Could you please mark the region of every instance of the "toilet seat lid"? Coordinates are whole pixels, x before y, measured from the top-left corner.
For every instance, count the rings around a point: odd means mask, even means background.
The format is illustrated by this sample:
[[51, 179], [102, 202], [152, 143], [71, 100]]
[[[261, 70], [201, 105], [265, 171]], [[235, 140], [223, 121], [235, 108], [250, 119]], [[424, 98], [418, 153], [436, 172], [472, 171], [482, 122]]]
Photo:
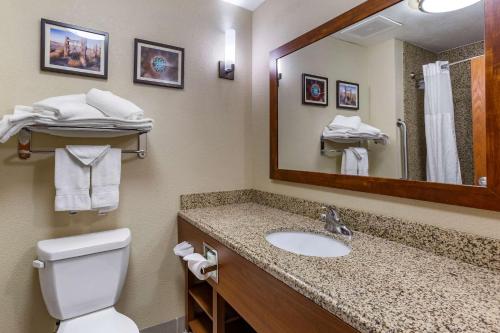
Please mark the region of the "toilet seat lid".
[[139, 330], [135, 323], [129, 318], [118, 312], [112, 307], [75, 318], [61, 321], [59, 328], [57, 333], [90, 333], [88, 332], [97, 333], [139, 333]]

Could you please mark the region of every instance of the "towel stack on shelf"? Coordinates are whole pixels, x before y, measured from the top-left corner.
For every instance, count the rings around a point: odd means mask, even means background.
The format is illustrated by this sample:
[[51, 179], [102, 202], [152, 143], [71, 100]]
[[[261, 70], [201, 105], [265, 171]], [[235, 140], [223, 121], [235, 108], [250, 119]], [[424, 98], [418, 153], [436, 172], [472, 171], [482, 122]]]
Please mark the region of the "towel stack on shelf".
[[0, 121], [0, 143], [4, 143], [23, 128], [27, 126], [39, 125], [65, 127], [94, 128], [134, 129], [146, 132], [152, 130], [153, 120], [148, 118], [144, 118], [144, 111], [133, 103], [109, 92], [96, 89], [91, 89], [87, 94], [69, 95], [50, 98], [34, 103], [32, 107], [26, 106], [16, 106], [13, 114], [5, 115]]
[[356, 142], [362, 140], [373, 140], [378, 143], [387, 144], [389, 139], [387, 135], [381, 132], [381, 130], [362, 122], [360, 117], [357, 116], [349, 117], [338, 115], [329, 125], [325, 127], [322, 134], [324, 139], [326, 139], [338, 142]]

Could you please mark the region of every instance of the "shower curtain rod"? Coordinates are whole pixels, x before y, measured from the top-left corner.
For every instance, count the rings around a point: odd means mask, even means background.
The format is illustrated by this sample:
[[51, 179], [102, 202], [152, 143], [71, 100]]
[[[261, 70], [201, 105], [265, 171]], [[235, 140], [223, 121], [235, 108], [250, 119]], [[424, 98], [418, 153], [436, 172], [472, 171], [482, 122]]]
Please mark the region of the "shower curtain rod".
[[472, 60], [480, 57], [484, 55], [479, 55], [481, 56], [476, 56], [465, 59], [458, 61], [450, 63], [447, 65], [442, 65], [442, 68], [446, 66], [451, 66], [465, 62], [470, 61]]
[[[477, 58], [484, 56], [482, 55], [478, 55], [480, 56], [476, 56], [465, 59], [447, 64], [447, 65], [442, 65], [441, 68], [444, 69], [448, 66], [448, 67], [451, 66], [465, 62], [470, 61]], [[423, 79], [418, 79], [418, 75], [416, 73], [412, 72], [410, 75], [410, 77], [414, 80], [422, 81], [421, 80]]]
[[[478, 55], [480, 56], [476, 56], [465, 59], [447, 64], [441, 66], [441, 69], [446, 69], [450, 67], [451, 66], [469, 61], [483, 56], [485, 55]], [[417, 88], [423, 90], [424, 88], [423, 83], [424, 85], [424, 79], [420, 78], [413, 72], [410, 75], [411, 79], [414, 80], [415, 80]]]

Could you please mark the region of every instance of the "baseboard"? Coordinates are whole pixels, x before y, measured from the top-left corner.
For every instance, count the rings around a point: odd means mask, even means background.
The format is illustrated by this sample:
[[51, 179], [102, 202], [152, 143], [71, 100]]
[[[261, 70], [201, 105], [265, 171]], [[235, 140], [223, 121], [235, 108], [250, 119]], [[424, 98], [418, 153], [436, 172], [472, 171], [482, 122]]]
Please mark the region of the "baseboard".
[[141, 333], [184, 333], [185, 331], [185, 317], [182, 317], [175, 319], [168, 322], [164, 323], [148, 328], [141, 330]]

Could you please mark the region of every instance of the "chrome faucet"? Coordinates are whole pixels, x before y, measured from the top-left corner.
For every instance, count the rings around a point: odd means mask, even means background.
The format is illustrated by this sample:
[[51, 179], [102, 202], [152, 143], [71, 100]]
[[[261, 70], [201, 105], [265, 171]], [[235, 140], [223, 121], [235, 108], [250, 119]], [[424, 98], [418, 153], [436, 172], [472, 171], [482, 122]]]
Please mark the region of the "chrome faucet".
[[326, 213], [321, 214], [320, 219], [325, 222], [325, 229], [330, 232], [346, 236], [350, 239], [352, 238], [352, 232], [346, 225], [342, 223], [338, 212], [333, 207], [329, 206], [330, 207], [323, 207], [326, 211]]

